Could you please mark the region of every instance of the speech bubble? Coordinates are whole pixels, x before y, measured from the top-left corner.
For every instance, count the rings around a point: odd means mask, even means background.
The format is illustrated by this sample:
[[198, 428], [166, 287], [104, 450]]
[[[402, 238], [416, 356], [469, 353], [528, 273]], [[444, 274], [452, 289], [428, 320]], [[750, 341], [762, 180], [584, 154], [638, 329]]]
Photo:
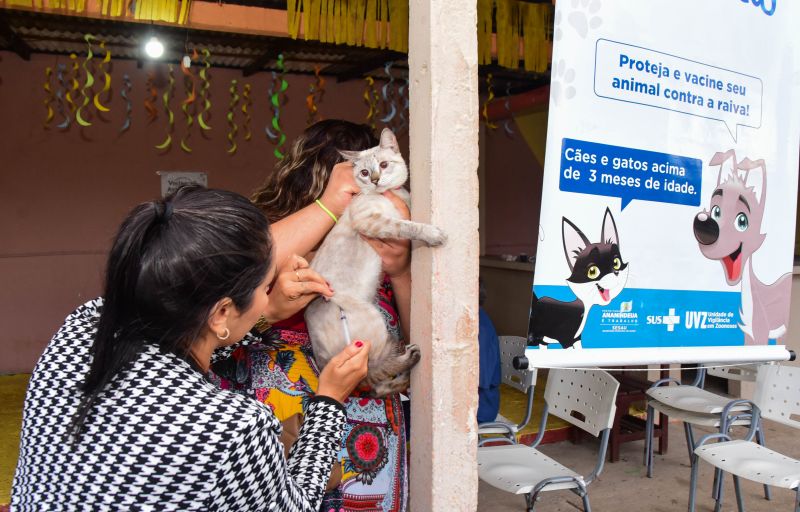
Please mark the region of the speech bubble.
[[600, 97], [664, 109], [723, 122], [735, 141], [738, 137], [738, 126], [761, 128], [763, 83], [759, 78], [650, 49], [605, 39], [598, 39], [596, 45], [594, 87], [595, 94]]
[[699, 159], [670, 154], [564, 138], [562, 142], [560, 165], [559, 189], [563, 191], [620, 198], [622, 210], [634, 199], [664, 203], [699, 206], [701, 197], [702, 163]]

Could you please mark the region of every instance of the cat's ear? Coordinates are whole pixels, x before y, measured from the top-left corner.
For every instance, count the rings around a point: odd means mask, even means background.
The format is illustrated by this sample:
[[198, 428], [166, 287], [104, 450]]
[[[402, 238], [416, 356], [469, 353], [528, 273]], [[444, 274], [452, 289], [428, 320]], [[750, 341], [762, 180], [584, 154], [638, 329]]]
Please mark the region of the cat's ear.
[[346, 161], [353, 162], [358, 159], [361, 153], [360, 151], [338, 150], [339, 153]]
[[601, 236], [601, 242], [619, 245], [619, 238], [615, 222], [612, 214], [609, 208], [607, 207], [604, 215]]
[[565, 256], [571, 272], [572, 271], [578, 254], [591, 243], [578, 227], [565, 217], [562, 217], [562, 238]]
[[395, 153], [400, 153], [399, 146], [395, 135], [390, 128], [383, 128], [380, 139], [380, 147], [383, 149], [392, 149]]

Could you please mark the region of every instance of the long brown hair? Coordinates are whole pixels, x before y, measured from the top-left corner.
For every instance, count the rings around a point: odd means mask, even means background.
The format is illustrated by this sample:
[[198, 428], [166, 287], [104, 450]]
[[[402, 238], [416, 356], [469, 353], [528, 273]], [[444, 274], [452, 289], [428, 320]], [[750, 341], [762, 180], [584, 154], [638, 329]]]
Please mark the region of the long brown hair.
[[367, 125], [341, 120], [322, 120], [306, 128], [301, 136], [296, 139], [284, 159], [277, 163], [275, 170], [251, 196], [251, 201], [262, 210], [271, 222], [279, 220], [305, 207], [321, 196], [328, 181], [333, 167], [344, 160], [338, 150], [347, 150], [360, 151], [376, 146], [378, 142], [371, 128]]

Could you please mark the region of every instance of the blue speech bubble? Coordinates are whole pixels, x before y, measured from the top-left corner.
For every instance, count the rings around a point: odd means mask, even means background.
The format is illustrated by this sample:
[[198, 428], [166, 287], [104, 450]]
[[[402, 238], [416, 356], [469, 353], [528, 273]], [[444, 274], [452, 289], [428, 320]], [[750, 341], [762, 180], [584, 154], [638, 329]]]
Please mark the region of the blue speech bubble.
[[664, 203], [699, 206], [701, 197], [702, 163], [699, 159], [670, 154], [564, 138], [561, 151], [559, 189], [563, 191], [620, 198], [622, 210], [634, 199]]

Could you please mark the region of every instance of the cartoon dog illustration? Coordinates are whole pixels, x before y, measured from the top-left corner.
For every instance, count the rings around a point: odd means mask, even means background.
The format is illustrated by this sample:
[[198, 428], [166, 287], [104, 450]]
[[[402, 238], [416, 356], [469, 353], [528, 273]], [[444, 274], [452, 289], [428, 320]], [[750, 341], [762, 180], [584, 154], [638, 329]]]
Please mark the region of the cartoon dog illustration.
[[709, 165], [720, 166], [716, 188], [712, 193], [708, 209], [703, 210], [694, 217], [693, 230], [701, 252], [706, 258], [721, 261], [727, 284], [734, 286], [741, 282], [740, 328], [744, 332], [746, 345], [766, 345], [769, 339], [781, 339], [788, 329], [791, 283], [791, 273], [785, 274], [772, 284], [764, 284], [757, 277], [753, 268], [751, 256], [763, 245], [766, 235], [760, 231], [766, 203], [767, 176], [764, 160], [751, 161], [748, 157], [737, 163], [734, 150], [715, 153]]
[[562, 217], [562, 241], [567, 264], [572, 274], [567, 279], [567, 284], [577, 298], [570, 302], [559, 301], [549, 297], [538, 299], [534, 293], [532, 299], [528, 333], [528, 345], [539, 345], [543, 348], [552, 343], [558, 343], [565, 348], [581, 348], [581, 337], [589, 311], [595, 305], [608, 305], [624, 289], [628, 276], [628, 264], [622, 260], [619, 245], [619, 238], [615, 222], [610, 210], [606, 208], [602, 223], [601, 237], [599, 243], [591, 243], [581, 230], [566, 217]]

